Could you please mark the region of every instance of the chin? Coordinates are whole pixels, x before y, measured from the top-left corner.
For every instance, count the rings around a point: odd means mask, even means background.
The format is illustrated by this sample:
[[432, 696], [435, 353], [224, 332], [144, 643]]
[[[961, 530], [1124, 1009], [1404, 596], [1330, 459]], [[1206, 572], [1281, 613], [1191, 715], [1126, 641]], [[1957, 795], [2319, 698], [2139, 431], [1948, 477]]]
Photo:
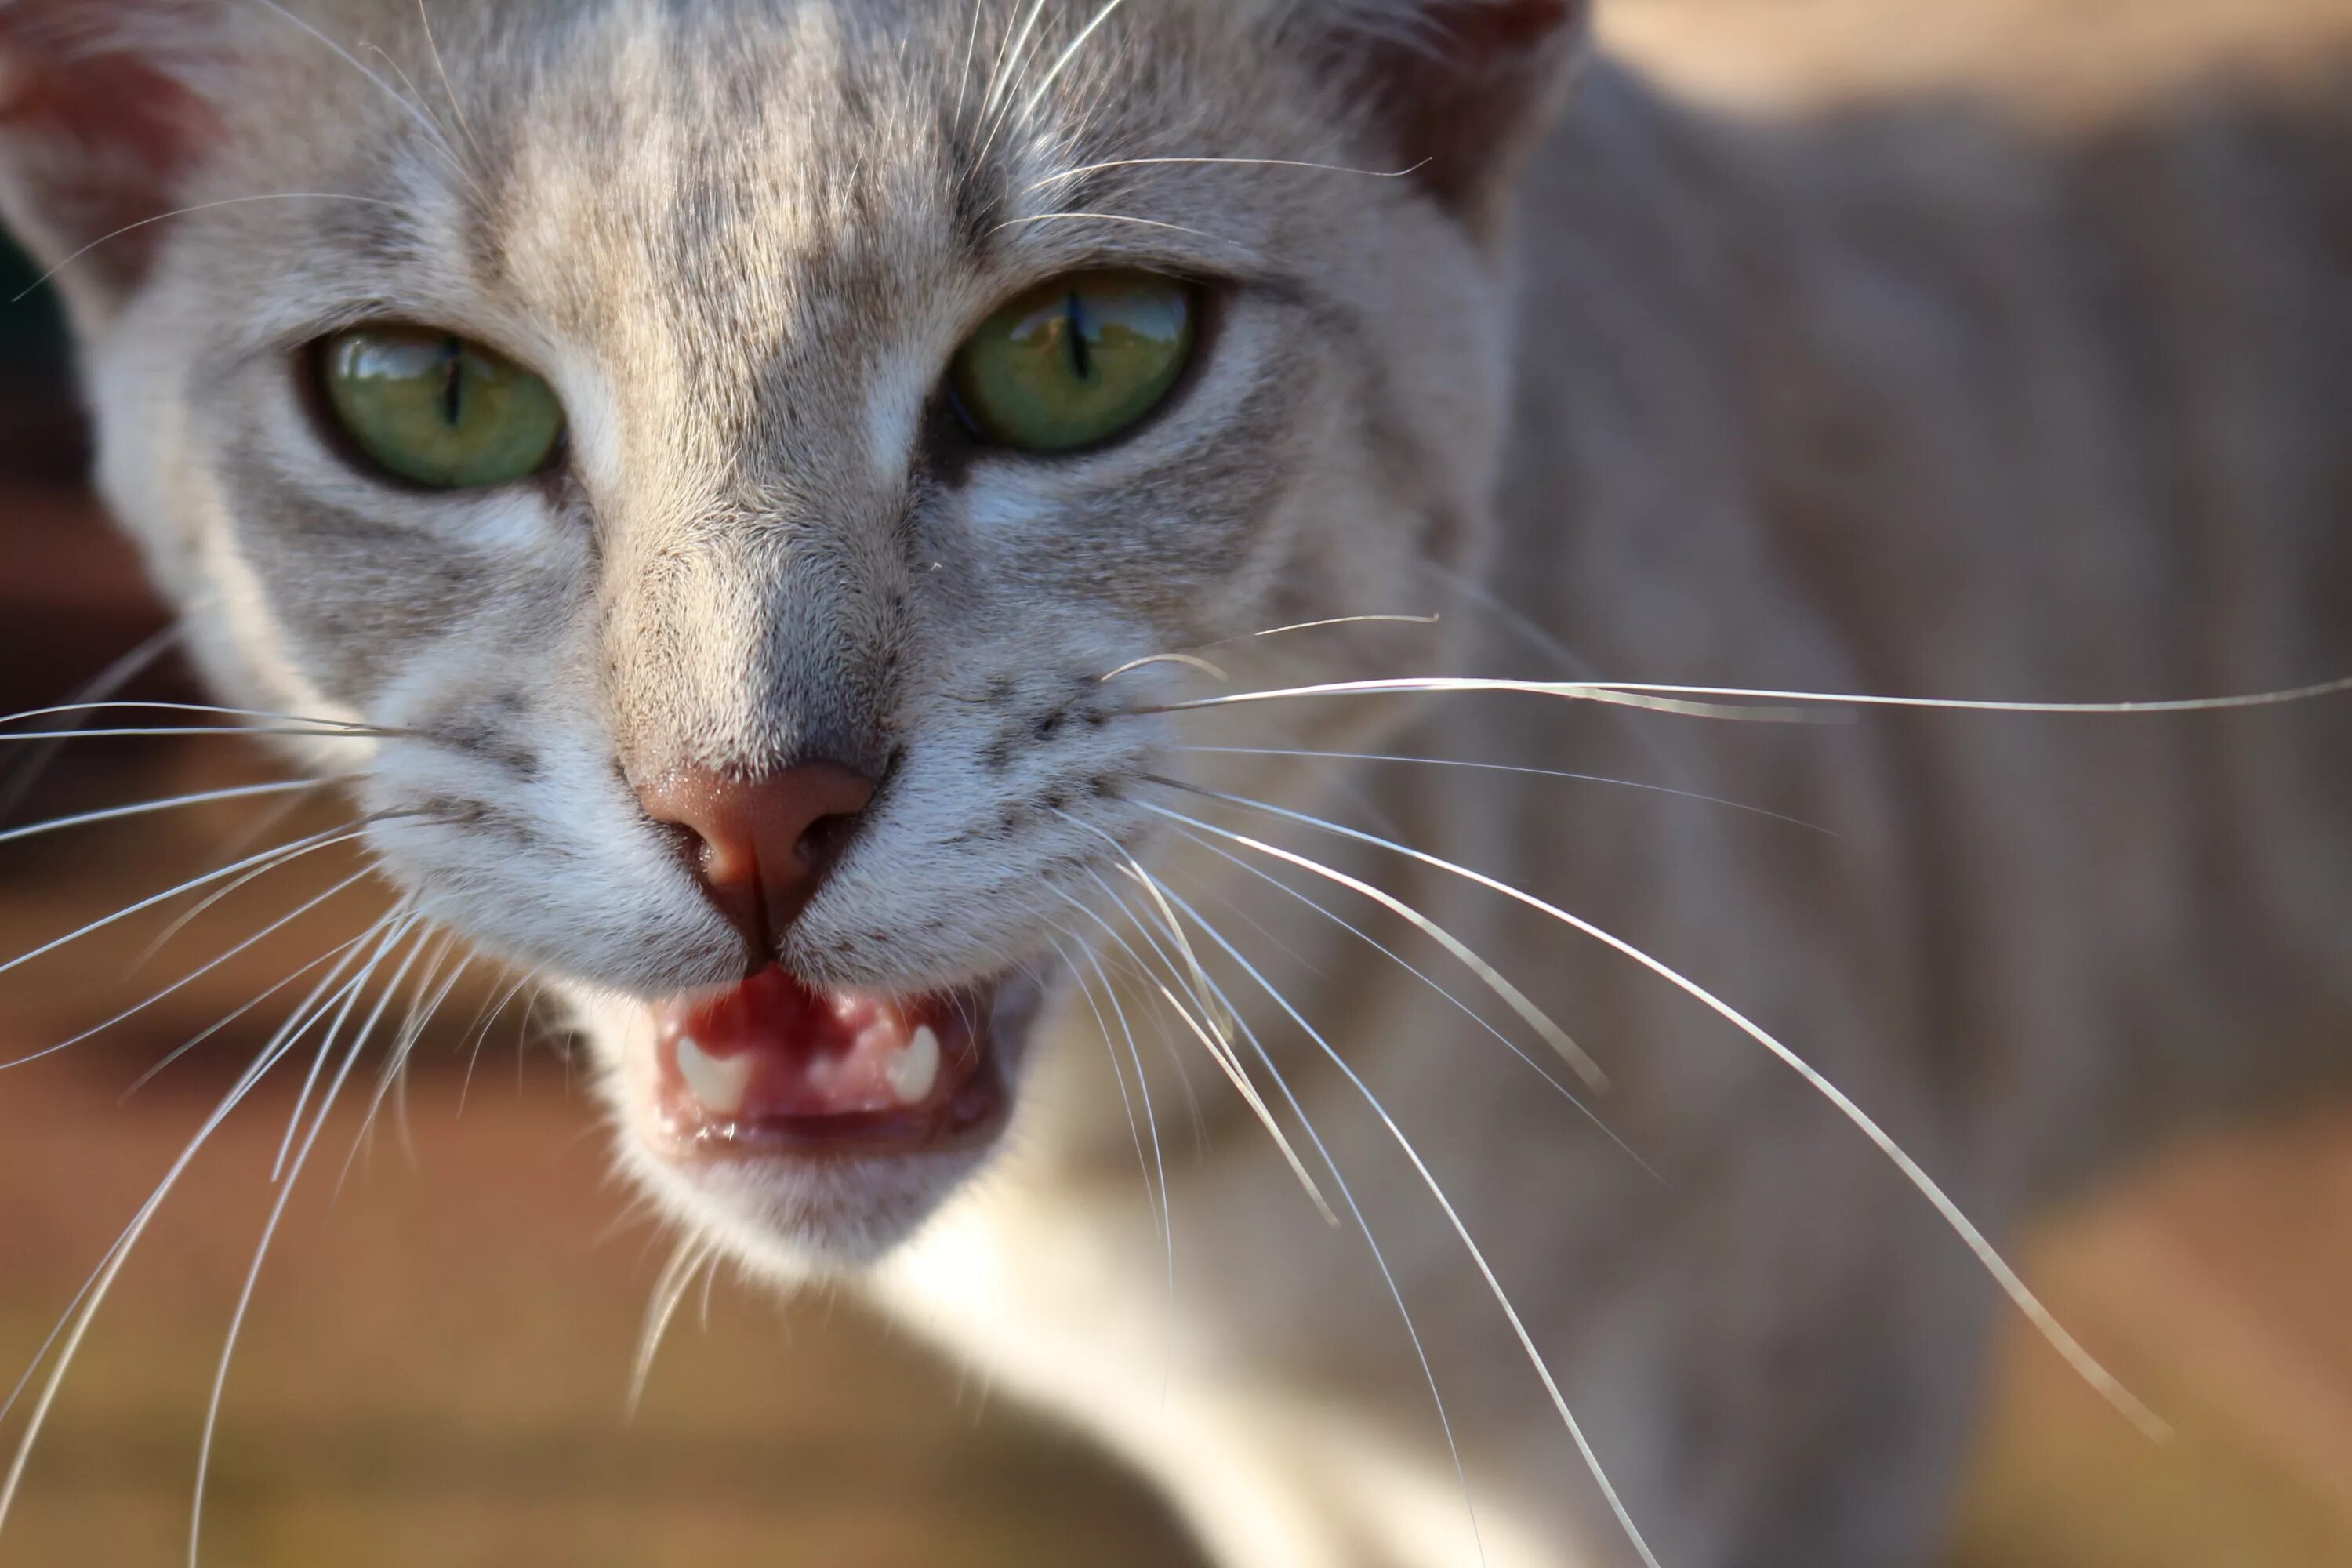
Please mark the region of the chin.
[[599, 1088], [611, 1110], [622, 1165], [674, 1221], [760, 1274], [786, 1282], [872, 1264], [912, 1236], [988, 1164], [1004, 1140], [1045, 988], [1026, 972], [920, 996], [818, 989], [773, 965], [740, 983], [655, 1002], [582, 986], [568, 987], [576, 1020], [597, 1061]]

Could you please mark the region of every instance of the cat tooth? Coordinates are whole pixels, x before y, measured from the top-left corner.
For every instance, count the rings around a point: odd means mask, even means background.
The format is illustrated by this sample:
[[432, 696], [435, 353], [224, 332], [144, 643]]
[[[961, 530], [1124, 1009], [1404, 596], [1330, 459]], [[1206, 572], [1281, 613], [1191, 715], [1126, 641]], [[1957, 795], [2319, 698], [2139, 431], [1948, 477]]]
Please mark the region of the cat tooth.
[[918, 1026], [908, 1046], [892, 1057], [885, 1071], [888, 1083], [902, 1106], [915, 1106], [929, 1099], [937, 1086], [942, 1062], [941, 1046], [936, 1032], [929, 1026]]
[[689, 1094], [705, 1112], [716, 1117], [733, 1117], [741, 1112], [756, 1064], [750, 1053], [724, 1060], [710, 1056], [690, 1037], [679, 1037], [676, 1054], [680, 1075]]

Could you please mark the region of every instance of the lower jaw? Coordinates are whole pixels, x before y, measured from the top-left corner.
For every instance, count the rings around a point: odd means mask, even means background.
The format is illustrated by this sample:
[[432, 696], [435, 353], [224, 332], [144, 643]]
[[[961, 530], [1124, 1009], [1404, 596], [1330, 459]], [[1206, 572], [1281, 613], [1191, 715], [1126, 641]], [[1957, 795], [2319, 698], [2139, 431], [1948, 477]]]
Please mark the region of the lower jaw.
[[1010, 1099], [995, 1051], [989, 1048], [971, 1079], [943, 1107], [908, 1111], [763, 1117], [681, 1125], [664, 1118], [660, 1127], [661, 1152], [678, 1163], [768, 1159], [820, 1162], [885, 1160], [968, 1152], [993, 1143], [1009, 1120]]

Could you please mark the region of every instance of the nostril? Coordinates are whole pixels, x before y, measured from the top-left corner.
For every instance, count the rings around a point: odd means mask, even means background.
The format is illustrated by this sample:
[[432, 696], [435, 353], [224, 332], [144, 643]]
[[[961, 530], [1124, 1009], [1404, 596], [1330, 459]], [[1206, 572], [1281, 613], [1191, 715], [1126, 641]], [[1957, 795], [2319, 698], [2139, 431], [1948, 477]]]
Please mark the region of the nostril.
[[638, 792], [648, 816], [672, 832], [715, 907], [742, 933], [760, 962], [769, 958], [857, 831], [877, 788], [874, 779], [839, 763], [806, 763], [750, 779], [698, 768], [678, 768]]
[[814, 872], [827, 871], [848, 847], [862, 823], [862, 813], [844, 812], [821, 817], [803, 832], [795, 849], [803, 865]]

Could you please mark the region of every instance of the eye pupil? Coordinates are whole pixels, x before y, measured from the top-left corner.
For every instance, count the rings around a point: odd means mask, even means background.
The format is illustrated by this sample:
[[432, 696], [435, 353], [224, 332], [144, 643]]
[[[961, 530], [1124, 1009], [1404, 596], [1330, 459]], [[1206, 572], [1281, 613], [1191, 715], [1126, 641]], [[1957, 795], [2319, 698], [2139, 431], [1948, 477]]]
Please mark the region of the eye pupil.
[[482, 489], [515, 482], [541, 471], [559, 452], [565, 424], [562, 405], [546, 381], [493, 351], [444, 329], [389, 324], [352, 329], [324, 341], [318, 362], [328, 407], [359, 458], [391, 478], [439, 491]]
[[445, 424], [452, 432], [459, 428], [464, 409], [463, 388], [465, 348], [461, 340], [451, 337], [445, 341], [441, 406]]
[[1072, 454], [1103, 445], [1139, 426], [1174, 391], [1193, 354], [1199, 291], [1182, 279], [1144, 271], [1108, 269], [1062, 276], [1009, 301], [980, 327], [955, 355], [949, 384], [955, 405], [975, 436], [1008, 449], [1037, 455]]
[[1066, 336], [1068, 341], [1073, 369], [1080, 380], [1092, 380], [1092, 353], [1084, 301], [1080, 294], [1075, 289], [1066, 296]]

